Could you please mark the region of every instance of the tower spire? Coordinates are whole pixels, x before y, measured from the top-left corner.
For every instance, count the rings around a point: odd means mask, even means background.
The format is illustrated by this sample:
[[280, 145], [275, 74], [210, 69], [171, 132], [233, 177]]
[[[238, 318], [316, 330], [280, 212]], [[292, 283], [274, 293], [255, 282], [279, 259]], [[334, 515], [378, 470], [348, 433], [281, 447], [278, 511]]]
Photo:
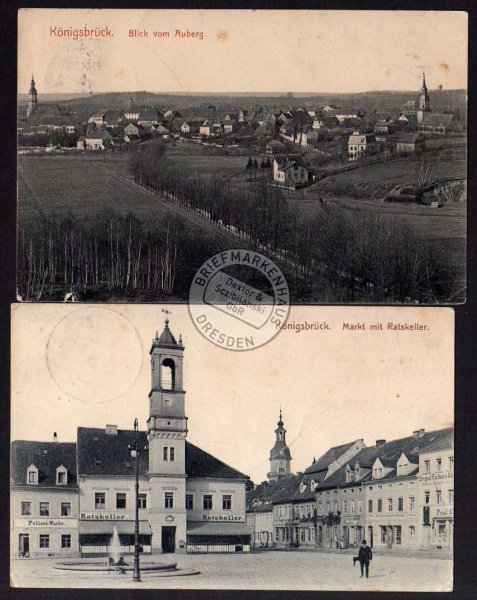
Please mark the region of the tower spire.
[[280, 406], [279, 419], [275, 432], [276, 438], [275, 443], [270, 453], [270, 471], [268, 474], [269, 481], [275, 481], [283, 477], [290, 475], [290, 466], [291, 456], [290, 451], [286, 443], [286, 430], [285, 430], [282, 418], [282, 410]]

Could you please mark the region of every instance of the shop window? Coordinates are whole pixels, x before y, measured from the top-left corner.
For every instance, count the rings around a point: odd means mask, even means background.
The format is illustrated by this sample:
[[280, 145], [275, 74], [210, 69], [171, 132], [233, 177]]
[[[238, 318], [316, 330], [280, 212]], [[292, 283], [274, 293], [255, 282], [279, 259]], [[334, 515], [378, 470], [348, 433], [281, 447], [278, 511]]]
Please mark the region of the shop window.
[[147, 494], [143, 493], [139, 493], [141, 494], [138, 494], [138, 508], [141, 509], [146, 509], [147, 507]]
[[174, 493], [172, 492], [165, 492], [164, 499], [164, 507], [170, 509], [174, 508]]
[[223, 510], [231, 510], [232, 508], [232, 496], [227, 494], [222, 496], [222, 506]]
[[409, 510], [411, 511], [415, 510], [415, 497], [413, 496], [409, 496]]
[[116, 493], [116, 509], [126, 509], [126, 493]]
[[39, 515], [42, 516], [49, 516], [50, 514], [50, 503], [48, 502], [40, 502], [39, 505]]
[[61, 517], [62, 516], [70, 516], [71, 514], [71, 503], [69, 502], [62, 502], [60, 508]]
[[212, 495], [204, 495], [203, 498], [203, 509], [206, 510], [212, 510], [213, 506], [213, 504]]
[[397, 510], [401, 512], [402, 510], [403, 512], [403, 498], [401, 497], [398, 498], [397, 506]]
[[95, 509], [105, 509], [105, 493], [101, 492], [96, 492], [95, 495]]
[[71, 548], [71, 535], [69, 534], [62, 534], [61, 537], [61, 548]]
[[21, 515], [31, 515], [31, 502], [21, 502]]
[[185, 508], [188, 510], [193, 510], [194, 506], [194, 499], [192, 494], [186, 494], [185, 501]]
[[47, 534], [40, 534], [39, 537], [39, 548], [49, 548], [50, 546], [50, 536]]

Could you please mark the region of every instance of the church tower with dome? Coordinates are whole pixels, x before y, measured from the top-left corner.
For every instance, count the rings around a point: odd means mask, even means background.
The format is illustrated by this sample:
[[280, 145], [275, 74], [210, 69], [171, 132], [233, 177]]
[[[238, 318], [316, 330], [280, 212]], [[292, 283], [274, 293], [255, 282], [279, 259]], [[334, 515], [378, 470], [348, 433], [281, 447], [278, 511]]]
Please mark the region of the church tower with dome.
[[282, 413], [280, 409], [278, 425], [275, 431], [276, 438], [275, 443], [270, 453], [270, 471], [267, 475], [269, 482], [276, 481], [291, 474], [290, 466], [291, 458], [290, 451], [286, 443], [286, 431], [282, 419]]

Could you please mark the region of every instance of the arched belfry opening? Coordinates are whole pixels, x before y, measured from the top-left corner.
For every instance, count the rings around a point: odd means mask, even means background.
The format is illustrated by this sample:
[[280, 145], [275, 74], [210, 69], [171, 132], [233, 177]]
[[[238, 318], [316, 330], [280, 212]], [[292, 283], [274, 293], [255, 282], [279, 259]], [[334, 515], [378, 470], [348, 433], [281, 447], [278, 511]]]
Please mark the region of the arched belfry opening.
[[175, 390], [175, 371], [176, 367], [174, 361], [170, 358], [165, 358], [161, 364], [161, 368], [160, 385], [163, 390]]

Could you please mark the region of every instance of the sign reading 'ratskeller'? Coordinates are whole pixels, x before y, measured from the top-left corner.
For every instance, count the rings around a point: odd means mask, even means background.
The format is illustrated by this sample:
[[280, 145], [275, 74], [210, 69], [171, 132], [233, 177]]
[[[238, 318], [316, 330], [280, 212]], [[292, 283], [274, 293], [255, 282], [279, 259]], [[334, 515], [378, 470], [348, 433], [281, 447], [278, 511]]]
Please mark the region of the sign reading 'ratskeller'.
[[90, 513], [80, 513], [80, 520], [126, 520], [126, 515], [119, 514], [113, 513], [104, 514]]

